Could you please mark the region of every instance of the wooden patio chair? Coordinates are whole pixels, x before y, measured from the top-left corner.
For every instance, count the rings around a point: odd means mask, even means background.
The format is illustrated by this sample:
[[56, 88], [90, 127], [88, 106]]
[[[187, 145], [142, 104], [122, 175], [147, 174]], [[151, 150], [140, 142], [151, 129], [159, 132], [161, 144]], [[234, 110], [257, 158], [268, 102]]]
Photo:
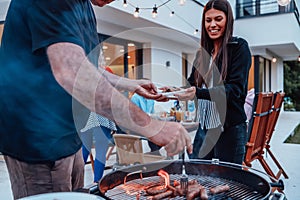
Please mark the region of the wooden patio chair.
[[274, 102], [272, 108], [272, 112], [270, 113], [268, 125], [268, 134], [266, 138], [266, 151], [270, 156], [273, 161], [277, 167], [278, 168], [278, 172], [276, 174], [270, 169], [269, 165], [265, 162], [263, 162], [264, 164], [264, 168], [268, 170], [268, 174], [272, 176], [277, 178], [277, 179], [282, 175], [286, 178], [288, 178], [288, 176], [278, 161], [275, 156], [272, 152], [270, 148], [270, 141], [274, 132], [281, 109], [285, 94], [286, 93], [279, 91], [281, 92], [276, 92], [274, 95]]
[[[106, 155], [106, 161], [108, 161], [111, 155], [115, 154], [115, 152], [113, 152], [113, 151], [115, 147], [115, 145], [113, 144], [109, 144], [109, 145]], [[89, 161], [86, 162], [86, 164], [91, 164], [93, 173], [94, 171], [94, 156], [92, 150], [91, 150], [90, 154], [89, 155]], [[112, 167], [114, 166], [110, 166], [106, 165], [105, 168], [105, 170], [110, 169], [114, 168]], [[95, 147], [91, 148], [93, 149]]]
[[143, 147], [142, 140], [147, 139], [142, 137], [134, 135], [126, 134], [114, 134], [113, 137], [115, 142], [117, 155], [118, 155], [118, 165], [125, 165], [138, 164], [143, 164], [166, 159], [166, 157], [164, 156], [154, 155], [143, 152]]
[[[253, 116], [250, 122], [248, 129], [249, 139], [246, 145], [246, 155], [244, 160], [244, 164], [250, 167], [252, 166], [251, 161], [258, 160], [268, 175], [276, 179], [278, 179], [282, 173], [286, 179], [288, 177], [284, 170], [283, 170], [281, 166], [270, 149], [270, 143], [279, 114], [283, 99], [284, 93], [281, 92], [273, 94], [272, 92], [263, 92], [255, 94], [255, 97], [253, 107]], [[268, 163], [266, 161], [264, 157], [265, 152], [268, 152], [276, 165], [279, 169], [279, 172], [275, 175]]]
[[264, 167], [264, 160], [263, 156], [266, 145], [266, 138], [267, 136], [269, 115], [272, 109], [273, 97], [274, 96], [272, 92], [261, 92], [255, 94], [254, 103], [253, 101], [252, 117], [249, 123], [248, 128], [248, 133], [249, 137], [248, 141], [246, 145], [246, 152], [244, 162], [244, 164], [250, 167], [252, 166], [251, 162], [255, 160], [259, 160]]

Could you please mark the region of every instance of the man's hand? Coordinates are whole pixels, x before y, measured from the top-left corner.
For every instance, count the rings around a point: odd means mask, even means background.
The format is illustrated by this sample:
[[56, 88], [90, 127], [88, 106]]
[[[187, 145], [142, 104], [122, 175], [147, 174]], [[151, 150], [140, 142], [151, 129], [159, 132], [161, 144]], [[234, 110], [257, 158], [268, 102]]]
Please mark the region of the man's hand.
[[191, 154], [193, 150], [193, 145], [192, 147], [191, 139], [186, 130], [180, 123], [174, 122], [162, 122], [160, 123], [164, 123], [164, 125], [162, 129], [155, 135], [151, 137], [149, 137], [150, 140], [160, 146], [164, 146], [166, 151], [167, 151], [168, 156], [173, 156], [181, 152], [184, 148], [186, 145], [188, 153]]
[[164, 96], [161, 94], [157, 93], [157, 89], [155, 85], [149, 80], [138, 80], [139, 82], [139, 84], [135, 91], [139, 95], [149, 99], [153, 99], [157, 101], [161, 101], [163, 102], [168, 101], [168, 98]]

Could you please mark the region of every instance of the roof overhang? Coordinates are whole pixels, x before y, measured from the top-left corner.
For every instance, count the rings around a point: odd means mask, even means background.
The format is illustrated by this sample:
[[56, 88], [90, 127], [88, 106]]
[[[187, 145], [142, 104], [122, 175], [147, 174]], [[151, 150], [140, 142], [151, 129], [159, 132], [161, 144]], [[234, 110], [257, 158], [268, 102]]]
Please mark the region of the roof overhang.
[[266, 45], [265, 47], [264, 45], [258, 46], [251, 46], [251, 49], [252, 55], [259, 55], [264, 57], [270, 59], [273, 57], [281, 58], [284, 62], [285, 61], [297, 60], [299, 55], [300, 55], [300, 51], [298, 47], [293, 43], [288, 43], [286, 44]]

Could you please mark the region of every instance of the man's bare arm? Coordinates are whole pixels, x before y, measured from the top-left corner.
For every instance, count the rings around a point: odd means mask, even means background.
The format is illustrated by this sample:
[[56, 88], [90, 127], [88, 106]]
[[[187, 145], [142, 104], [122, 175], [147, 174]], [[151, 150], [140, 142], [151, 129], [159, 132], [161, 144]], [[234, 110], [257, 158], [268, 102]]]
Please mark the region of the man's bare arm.
[[[119, 125], [141, 134], [149, 138], [155, 143], [163, 146], [167, 145], [166, 150], [170, 153], [178, 153], [184, 145], [191, 146], [191, 141], [183, 127], [178, 123], [167, 123], [151, 119], [146, 113], [133, 104], [116, 89], [112, 86], [108, 80], [99, 72], [95, 66], [88, 61], [84, 52], [80, 46], [70, 43], [57, 43], [50, 46], [46, 49], [54, 76], [60, 85], [76, 99], [88, 108], [88, 109], [115, 121]], [[133, 88], [139, 88], [139, 86], [126, 82], [126, 86], [130, 90]]]

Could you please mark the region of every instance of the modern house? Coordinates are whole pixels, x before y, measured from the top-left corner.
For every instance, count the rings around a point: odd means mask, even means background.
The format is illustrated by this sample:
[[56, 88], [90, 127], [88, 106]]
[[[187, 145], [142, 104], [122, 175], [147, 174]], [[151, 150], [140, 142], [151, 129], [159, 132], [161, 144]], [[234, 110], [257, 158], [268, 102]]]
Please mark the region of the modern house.
[[[208, 0], [155, 0], [151, 1], [139, 0], [117, 0], [103, 8], [95, 7], [99, 34], [106, 64], [110, 66], [116, 74], [134, 79], [143, 77], [150, 78], [153, 82], [165, 85], [181, 86], [185, 84], [185, 78], [189, 75], [196, 50], [199, 46], [201, 17], [203, 6]], [[279, 6], [276, 0], [229, 0], [232, 6], [235, 18], [234, 35], [245, 38], [249, 44], [253, 58], [252, 66], [249, 79], [249, 88], [255, 87], [256, 91], [272, 91], [283, 90], [283, 62], [289, 60], [298, 60], [300, 55], [300, 21], [298, 8], [300, 4], [300, 0], [291, 0], [287, 6]], [[0, 38], [2, 31], [9, 0], [0, 0]], [[134, 18], [134, 13], [140, 15]]]

